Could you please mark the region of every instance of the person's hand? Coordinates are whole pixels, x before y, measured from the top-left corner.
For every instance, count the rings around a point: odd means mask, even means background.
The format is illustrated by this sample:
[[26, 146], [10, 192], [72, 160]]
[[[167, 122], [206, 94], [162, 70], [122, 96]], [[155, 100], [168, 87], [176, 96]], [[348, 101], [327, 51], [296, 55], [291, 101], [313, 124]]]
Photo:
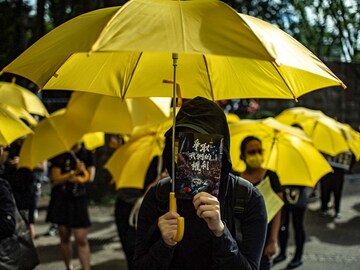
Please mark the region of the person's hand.
[[158, 218], [158, 226], [161, 233], [162, 238], [165, 244], [169, 246], [174, 246], [178, 243], [173, 240], [177, 232], [177, 218], [181, 216], [178, 213], [174, 212], [168, 212]]
[[204, 219], [207, 223], [209, 229], [217, 236], [222, 236], [225, 227], [221, 219], [220, 208], [220, 204], [217, 198], [206, 192], [201, 192], [193, 197], [193, 202], [196, 212], [199, 217]]
[[82, 161], [78, 160], [76, 164], [76, 173], [79, 174], [86, 170], [85, 163]]
[[13, 158], [9, 160], [9, 164], [12, 166], [16, 166], [19, 162], [19, 156], [14, 156]]
[[278, 245], [276, 241], [270, 241], [270, 242], [266, 244], [264, 251], [264, 255], [268, 257], [269, 258], [273, 257], [277, 252], [278, 248]]
[[69, 177], [68, 177], [67, 181], [73, 183], [77, 182], [76, 174], [75, 171], [71, 170], [69, 173]]

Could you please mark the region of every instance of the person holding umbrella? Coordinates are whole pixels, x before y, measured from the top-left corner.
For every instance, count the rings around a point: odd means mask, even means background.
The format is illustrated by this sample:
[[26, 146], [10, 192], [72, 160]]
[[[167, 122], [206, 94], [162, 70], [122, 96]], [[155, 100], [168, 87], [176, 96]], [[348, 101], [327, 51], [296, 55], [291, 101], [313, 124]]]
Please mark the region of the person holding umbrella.
[[[265, 205], [262, 195], [251, 183], [230, 173], [231, 163], [229, 151], [230, 143], [229, 131], [225, 115], [221, 108], [216, 103], [201, 97], [197, 97], [183, 104], [176, 117], [175, 127], [177, 132], [185, 132], [222, 135], [224, 140], [222, 151], [221, 170], [219, 193], [217, 197], [205, 192], [201, 192], [194, 196], [192, 200], [177, 199], [178, 212], [169, 211], [169, 205], [170, 177], [164, 178], [149, 189], [145, 196], [139, 212], [135, 253], [133, 263], [134, 269], [258, 269], [266, 235], [267, 217]], [[171, 129], [165, 134], [166, 142], [163, 155], [166, 170], [171, 171], [172, 162]], [[174, 240], [177, 233], [179, 216], [184, 217], [185, 221], [185, 230], [182, 240], [178, 241]]]
[[90, 250], [87, 238], [87, 229], [91, 224], [88, 211], [87, 192], [85, 183], [94, 181], [95, 172], [95, 162], [93, 153], [85, 148], [82, 143], [76, 143], [70, 151], [59, 155], [50, 160], [50, 177], [53, 183], [46, 221], [58, 225], [59, 229], [60, 243], [60, 247], [64, 262], [68, 270], [74, 269], [71, 262], [72, 254], [71, 234], [73, 229], [79, 257], [83, 270], [90, 270]]
[[[266, 169], [261, 166], [264, 160], [263, 155], [262, 143], [261, 140], [254, 136], [246, 136], [243, 140], [240, 146], [240, 151], [241, 153], [240, 158], [246, 163], [246, 170], [238, 175], [248, 180], [256, 186], [261, 182], [269, 179], [272, 190], [281, 198], [283, 197], [282, 190], [278, 175], [273, 171]], [[270, 269], [272, 264], [272, 257], [278, 252], [278, 235], [280, 227], [281, 217], [281, 211], [279, 210], [268, 224], [266, 240], [264, 249], [260, 265], [260, 270]]]

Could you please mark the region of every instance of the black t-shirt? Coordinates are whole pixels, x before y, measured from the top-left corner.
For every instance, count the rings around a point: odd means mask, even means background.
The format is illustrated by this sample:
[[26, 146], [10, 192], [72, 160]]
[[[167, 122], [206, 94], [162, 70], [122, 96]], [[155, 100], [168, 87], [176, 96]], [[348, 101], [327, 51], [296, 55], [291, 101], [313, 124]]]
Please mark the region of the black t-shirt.
[[[95, 159], [93, 153], [82, 146], [78, 152], [74, 153], [67, 152], [59, 155], [50, 160], [51, 168], [55, 167], [60, 168], [62, 174], [69, 172], [76, 169], [76, 158], [85, 163], [85, 168], [95, 166]], [[85, 188], [85, 184], [79, 183], [69, 183], [67, 182], [62, 185], [58, 185], [58, 187], [63, 186], [70, 192], [75, 196], [85, 195], [86, 193]]]

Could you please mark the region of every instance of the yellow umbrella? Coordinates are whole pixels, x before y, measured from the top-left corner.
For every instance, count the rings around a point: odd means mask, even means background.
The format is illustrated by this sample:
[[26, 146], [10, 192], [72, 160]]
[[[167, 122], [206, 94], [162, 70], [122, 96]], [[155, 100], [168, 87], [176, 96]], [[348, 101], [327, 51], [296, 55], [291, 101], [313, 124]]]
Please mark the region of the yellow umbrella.
[[113, 177], [112, 181], [115, 183], [116, 189], [125, 188], [137, 188], [142, 189], [144, 186], [145, 177], [149, 166], [152, 160], [156, 155], [161, 157], [165, 142], [164, 133], [172, 124], [171, 120], [166, 122], [155, 127], [144, 127], [134, 132], [130, 140], [116, 150], [105, 164], [104, 167], [109, 170]]
[[7, 82], [0, 82], [0, 102], [1, 102], [18, 107], [25, 109], [28, 113], [36, 114], [42, 116], [48, 116], [48, 113], [44, 105], [40, 99], [34, 93], [27, 89], [16, 84], [14, 80], [11, 83]]
[[0, 103], [0, 145], [9, 145], [14, 141], [19, 138], [28, 134], [32, 133], [33, 131], [28, 127], [14, 114], [4, 105]]
[[235, 123], [239, 121], [240, 121], [240, 117], [238, 115], [231, 113], [226, 113], [227, 122], [230, 123]]
[[85, 146], [86, 149], [90, 150], [94, 150], [99, 147], [103, 146], [105, 143], [105, 136], [104, 132], [91, 132], [93, 133], [88, 133], [84, 134], [82, 138], [81, 137], [81, 142], [83, 142]]
[[37, 125], [37, 120], [30, 114], [27, 111], [20, 107], [15, 106], [0, 102], [1, 106], [5, 107], [8, 110], [19, 118], [25, 120], [29, 125], [33, 127]]
[[38, 163], [56, 156], [61, 153], [71, 150], [72, 146], [81, 139], [85, 132], [81, 129], [79, 129], [76, 122], [72, 119], [68, 119], [64, 113], [66, 109], [61, 109], [48, 117], [40, 121], [34, 129], [34, 134], [31, 134], [26, 137], [20, 150], [19, 161], [18, 167], [26, 167], [33, 169]]
[[337, 122], [337, 126], [343, 131], [343, 135], [345, 136], [346, 140], [351, 152], [353, 153], [357, 161], [360, 159], [360, 133], [355, 130], [348, 124]]
[[[74, 92], [71, 97], [66, 109], [66, 117], [76, 122], [79, 127], [86, 133], [91, 132], [102, 131], [108, 133], [114, 133], [131, 134], [131, 133], [135, 126], [140, 126], [144, 125], [161, 123], [169, 118], [171, 98], [162, 98], [162, 100], [153, 100], [148, 98], [124, 99], [92, 93], [78, 92]], [[161, 109], [158, 105], [165, 107]]]
[[245, 137], [251, 135], [258, 137], [262, 142], [264, 150], [264, 162], [263, 166], [276, 172], [279, 176], [280, 181], [282, 185], [297, 185], [313, 187], [322, 176], [332, 171], [332, 169], [326, 160], [318, 150], [313, 145], [310, 138], [301, 130], [281, 123], [272, 118], [267, 118], [263, 120], [241, 120], [240, 122], [229, 125], [231, 137], [231, 145], [230, 152], [234, 170], [241, 171], [245, 170], [245, 165], [240, 158], [240, 144]]
[[182, 98], [190, 98], [200, 95], [213, 100], [250, 97], [277, 98], [296, 98], [315, 89], [331, 86], [345, 86], [317, 57], [295, 40], [275, 26], [253, 17], [238, 13], [223, 2], [207, 0], [197, 1], [185, 1], [131, 0], [122, 7], [114, 7], [96, 10], [79, 16], [56, 28], [35, 43], [1, 71], [18, 74], [31, 80], [44, 89], [62, 89], [86, 91], [124, 97], [173, 96], [167, 84], [153, 92], [154, 86], [165, 80], [172, 80], [173, 52], [178, 53], [177, 80], [182, 86]]
[[288, 125], [296, 124], [300, 124], [306, 134], [311, 137], [316, 148], [320, 151], [331, 156], [335, 156], [341, 153], [349, 150], [349, 146], [345, 135], [343, 130], [339, 126], [339, 122], [332, 118], [317, 110], [312, 110], [307, 108], [301, 107], [293, 107], [295, 108], [286, 109], [276, 117], [277, 120]]

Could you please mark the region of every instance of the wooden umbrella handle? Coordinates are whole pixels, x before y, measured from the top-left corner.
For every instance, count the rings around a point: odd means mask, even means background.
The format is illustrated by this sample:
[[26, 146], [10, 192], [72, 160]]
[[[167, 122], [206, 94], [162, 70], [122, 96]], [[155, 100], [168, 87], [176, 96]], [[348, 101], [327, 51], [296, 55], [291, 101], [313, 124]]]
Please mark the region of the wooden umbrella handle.
[[[177, 220], [177, 224], [178, 228], [177, 229], [177, 233], [173, 239], [174, 241], [178, 242], [182, 240], [184, 233], [184, 229], [185, 225], [184, 221], [184, 217], [178, 217]], [[172, 212], [177, 212], [177, 206], [176, 202], [175, 193], [174, 192], [170, 192], [169, 197], [169, 210]]]

